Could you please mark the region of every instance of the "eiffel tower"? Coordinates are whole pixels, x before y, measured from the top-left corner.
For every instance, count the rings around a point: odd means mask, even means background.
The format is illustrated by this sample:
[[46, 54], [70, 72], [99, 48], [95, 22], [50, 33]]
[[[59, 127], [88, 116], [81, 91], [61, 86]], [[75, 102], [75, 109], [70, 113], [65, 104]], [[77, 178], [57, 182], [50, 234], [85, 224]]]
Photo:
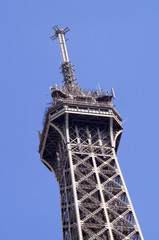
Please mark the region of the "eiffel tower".
[[102, 90], [98, 91], [90, 91], [84, 90], [78, 85], [74, 76], [73, 64], [69, 60], [65, 40], [65, 35], [69, 30], [68, 28], [60, 29], [56, 25], [54, 28], [55, 34], [50, 38], [53, 40], [58, 38], [63, 62], [61, 66], [63, 77], [63, 87], [56, 86], [51, 87], [52, 105], [47, 109], [43, 131], [39, 132], [40, 144], [39, 149], [41, 160], [50, 171], [53, 172], [59, 184], [61, 206], [63, 237], [64, 240], [142, 240], [144, 239], [123, 178], [116, 155], [123, 129], [122, 120], [120, 116], [115, 109], [111, 99], [115, 98], [113, 88], [111, 94]]

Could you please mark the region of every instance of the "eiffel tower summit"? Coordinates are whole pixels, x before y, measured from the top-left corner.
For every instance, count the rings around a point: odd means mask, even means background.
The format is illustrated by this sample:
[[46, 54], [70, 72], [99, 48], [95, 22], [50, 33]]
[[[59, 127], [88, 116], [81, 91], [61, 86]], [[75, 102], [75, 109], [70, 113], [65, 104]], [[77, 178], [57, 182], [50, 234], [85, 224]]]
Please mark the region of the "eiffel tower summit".
[[63, 76], [63, 83], [62, 87], [55, 85], [51, 88], [52, 105], [47, 109], [43, 131], [39, 132], [40, 144], [39, 149], [41, 160], [48, 169], [53, 172], [59, 184], [61, 208], [63, 236], [63, 240], [144, 240], [142, 233], [122, 175], [118, 161], [116, 156], [121, 136], [123, 130], [122, 119], [115, 109], [112, 101], [115, 97], [113, 88], [110, 92], [101, 90], [92, 91], [84, 90], [80, 87], [75, 79], [73, 65], [69, 59], [65, 42], [65, 36], [70, 28], [60, 29], [56, 25], [54, 28], [54, 35], [50, 38], [53, 40], [57, 38], [59, 42], [61, 52], [62, 60], [61, 68]]

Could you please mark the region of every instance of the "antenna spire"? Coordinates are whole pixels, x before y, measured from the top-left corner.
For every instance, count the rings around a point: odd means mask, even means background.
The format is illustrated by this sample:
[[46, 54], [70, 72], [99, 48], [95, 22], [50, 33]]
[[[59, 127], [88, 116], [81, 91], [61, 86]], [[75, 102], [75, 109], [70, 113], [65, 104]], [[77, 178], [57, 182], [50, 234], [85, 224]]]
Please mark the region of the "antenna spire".
[[55, 34], [49, 38], [51, 38], [51, 40], [56, 40], [54, 39], [58, 38], [63, 63], [61, 65], [63, 76], [63, 80], [65, 88], [70, 92], [72, 91], [76, 84], [76, 81], [74, 75], [73, 65], [72, 64], [69, 60], [66, 46], [65, 39], [65, 34], [71, 30], [67, 27], [64, 29], [59, 29], [57, 25], [52, 28], [53, 30], [54, 28]]

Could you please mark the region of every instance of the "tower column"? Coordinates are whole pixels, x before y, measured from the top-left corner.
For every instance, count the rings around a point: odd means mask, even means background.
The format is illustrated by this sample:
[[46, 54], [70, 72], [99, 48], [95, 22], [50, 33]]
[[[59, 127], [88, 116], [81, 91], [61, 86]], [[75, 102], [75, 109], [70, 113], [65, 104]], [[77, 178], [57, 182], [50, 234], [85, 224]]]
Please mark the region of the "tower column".
[[69, 160], [71, 176], [72, 180], [72, 184], [74, 199], [75, 208], [76, 216], [77, 225], [79, 237], [79, 240], [83, 240], [82, 233], [80, 217], [79, 210], [79, 205], [77, 196], [76, 185], [74, 173], [74, 169], [72, 159], [72, 154], [70, 145], [69, 128], [69, 115], [70, 114], [66, 113], [66, 135], [67, 147]]
[[[136, 228], [138, 231], [140, 235], [141, 239], [142, 240], [144, 240], [139, 224], [134, 210], [129, 194], [129, 193], [126, 186], [121, 170], [118, 162], [115, 150], [115, 142], [113, 136], [113, 118], [110, 118], [110, 135], [111, 143], [113, 151], [113, 154], [117, 168], [120, 174], [121, 179], [123, 184], [124, 189], [126, 193], [126, 195], [128, 199], [131, 209], [131, 210], [133, 214], [133, 216], [135, 220], [137, 228]], [[126, 238], [124, 239], [128, 239], [130, 238]]]

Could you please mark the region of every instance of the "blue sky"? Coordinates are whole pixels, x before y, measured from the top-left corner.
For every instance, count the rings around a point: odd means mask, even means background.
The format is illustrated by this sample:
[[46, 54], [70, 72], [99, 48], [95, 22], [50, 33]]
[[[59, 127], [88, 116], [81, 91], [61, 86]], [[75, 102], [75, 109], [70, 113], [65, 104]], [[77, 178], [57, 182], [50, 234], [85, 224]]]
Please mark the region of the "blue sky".
[[158, 239], [158, 216], [159, 212], [158, 203], [159, 196], [158, 177], [159, 162], [158, 157], [158, 130], [159, 114], [158, 110], [159, 68], [159, 0], [92, 0], [82, 1], [26, 0], [2, 0], [0, 4], [0, 27], [1, 31], [0, 46], [0, 63], [1, 131], [0, 147], [1, 151], [0, 186], [1, 191], [0, 206], [0, 239], [5, 240], [36, 240], [61, 240], [62, 236], [60, 208], [58, 185], [54, 177], [40, 161], [40, 157], [38, 153], [38, 130], [42, 130], [43, 115], [48, 104], [51, 100], [49, 86], [56, 84], [60, 84], [62, 79], [59, 68], [61, 63], [60, 51], [57, 40], [53, 42], [48, 38], [53, 34], [51, 27], [57, 24], [62, 27], [68, 26], [71, 30], [68, 34], [67, 46], [70, 59], [75, 66], [75, 75], [80, 85], [84, 88], [94, 89], [100, 84], [101, 88], [105, 90], [115, 89], [116, 96], [115, 105], [124, 122], [124, 130], [119, 148], [118, 159], [122, 171], [145, 239], [149, 240]]

